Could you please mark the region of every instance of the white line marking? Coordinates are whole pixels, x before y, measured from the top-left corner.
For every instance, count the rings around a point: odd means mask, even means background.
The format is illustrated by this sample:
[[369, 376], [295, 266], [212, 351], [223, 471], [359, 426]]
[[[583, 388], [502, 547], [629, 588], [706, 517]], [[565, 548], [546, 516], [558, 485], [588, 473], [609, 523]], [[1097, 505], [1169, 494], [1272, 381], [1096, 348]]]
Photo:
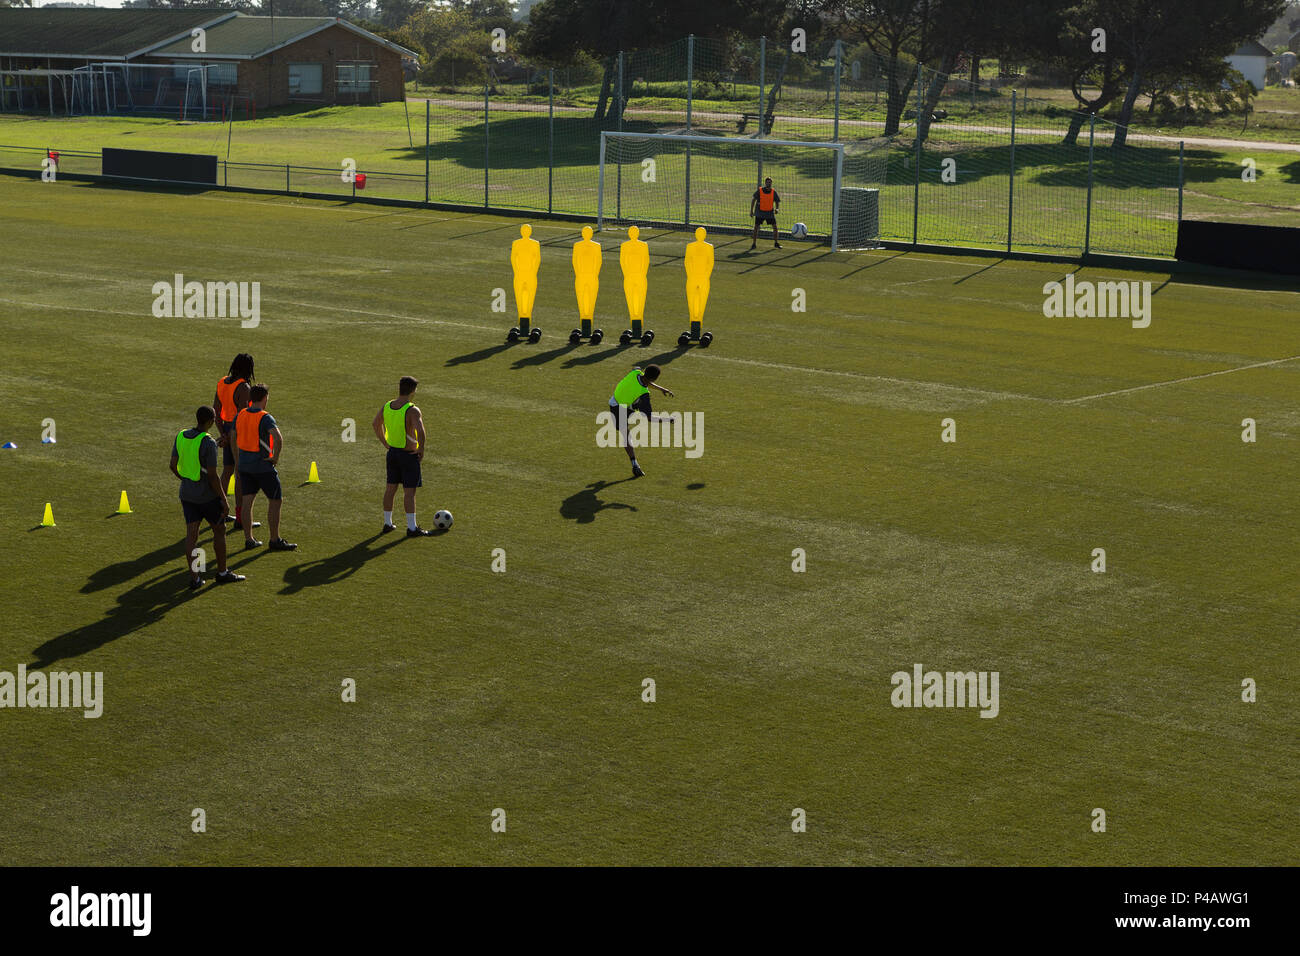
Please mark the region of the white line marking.
[[1095, 399], [1123, 394], [1222, 375], [1245, 370], [1282, 364], [1300, 359], [1300, 354], [1290, 357], [1262, 362], [1190, 376], [1173, 380], [1153, 383], [1061, 401], [1061, 404], [1070, 405]]
[[757, 361], [713, 354], [698, 356], [702, 359], [734, 363], [788, 371], [807, 372], [908, 386], [968, 393], [995, 398], [1014, 399], [1028, 401], [1053, 402], [1054, 400], [1026, 394], [995, 391], [971, 387], [853, 372]]

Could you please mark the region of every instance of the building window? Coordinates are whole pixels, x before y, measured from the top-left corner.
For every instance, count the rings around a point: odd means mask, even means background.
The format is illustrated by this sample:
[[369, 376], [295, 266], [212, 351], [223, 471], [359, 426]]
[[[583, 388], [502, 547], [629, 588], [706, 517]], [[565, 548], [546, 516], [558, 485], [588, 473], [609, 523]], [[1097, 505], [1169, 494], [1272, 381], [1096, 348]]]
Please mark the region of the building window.
[[339, 64], [338, 69], [338, 92], [343, 93], [352, 93], [369, 92], [372, 76], [372, 64]]
[[323, 92], [322, 79], [322, 64], [293, 63], [289, 65], [289, 95], [319, 95]]

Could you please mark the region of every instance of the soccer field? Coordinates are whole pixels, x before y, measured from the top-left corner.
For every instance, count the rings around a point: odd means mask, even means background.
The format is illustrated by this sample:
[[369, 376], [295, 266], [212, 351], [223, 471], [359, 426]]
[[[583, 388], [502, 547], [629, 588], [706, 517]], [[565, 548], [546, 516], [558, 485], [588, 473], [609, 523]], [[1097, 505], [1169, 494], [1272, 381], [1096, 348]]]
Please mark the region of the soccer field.
[[[614, 232], [607, 231], [597, 321], [604, 343], [568, 345], [575, 317], [570, 223], [533, 221], [543, 251], [534, 345], [503, 342], [515, 314], [494, 312], [521, 219], [220, 193], [156, 193], [0, 176], [0, 325], [6, 368], [0, 386], [0, 502], [0, 669], [103, 672], [102, 717], [67, 709], [0, 709], [0, 843], [15, 864], [1297, 864], [1300, 749], [1295, 731], [1300, 413], [1300, 288], [1270, 283], [891, 251], [829, 254], [825, 246], [719, 238], [705, 327], [717, 335], [709, 350], [674, 346], [686, 325], [682, 232], [642, 231], [651, 251], [648, 348], [618, 346], [626, 316]], [[283, 434], [284, 530], [297, 552], [231, 551], [244, 583], [190, 593], [182, 560], [184, 529], [167, 447], [239, 351], [252, 352]], [[453, 511], [454, 529], [428, 540], [379, 535], [384, 468], [369, 422], [403, 373], [415, 376], [430, 441], [418, 514]], [[652, 447], [638, 455], [648, 477], [633, 482], [622, 450], [598, 447], [596, 414], [633, 363], [664, 367], [656, 410], [703, 414], [703, 455]], [[185, 280], [261, 282], [260, 321], [153, 317], [154, 283]], [[1153, 320], [1043, 317], [1045, 282], [1150, 280]], [[893, 674], [923, 671], [998, 673], [998, 708], [895, 707]], [[58, 444], [41, 444], [44, 419], [55, 419]], [[123, 489], [135, 513], [113, 516]], [[38, 528], [47, 500], [58, 526]]]

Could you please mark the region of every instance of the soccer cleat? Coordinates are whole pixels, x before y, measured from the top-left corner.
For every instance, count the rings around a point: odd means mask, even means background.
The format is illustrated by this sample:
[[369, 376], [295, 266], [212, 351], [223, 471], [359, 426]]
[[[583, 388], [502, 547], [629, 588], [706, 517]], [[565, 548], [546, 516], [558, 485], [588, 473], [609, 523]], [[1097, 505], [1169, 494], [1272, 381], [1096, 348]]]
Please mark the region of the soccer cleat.
[[777, 243], [774, 243], [774, 248], [778, 249], [782, 248], [781, 244], [779, 242], [775, 242]]
[[246, 538], [245, 543], [245, 550], [254, 549], [262, 546], [263, 542], [250, 538]]
[[196, 591], [200, 589], [204, 586], [205, 582], [203, 578], [199, 577], [200, 578], [192, 578], [189, 584], [189, 589], [192, 591]]
[[417, 526], [415, 529], [407, 529], [406, 534], [407, 538], [412, 537], [433, 536], [434, 531], [421, 528]]
[[246, 580], [246, 576], [237, 574], [229, 570], [218, 572], [215, 578], [216, 584], [222, 584], [233, 583]]
[[269, 545], [269, 550], [274, 551], [292, 551], [297, 548], [297, 544], [288, 542], [282, 538], [272, 539]]
[[[242, 522], [238, 519], [233, 517], [230, 519], [234, 522], [229, 531], [234, 531], [243, 530]], [[252, 524], [252, 528], [256, 528], [261, 527], [261, 522], [255, 521]]]
[[750, 250], [752, 251], [752, 250], [756, 249], [756, 242], [751, 244]]
[[633, 478], [644, 477], [645, 473], [638, 465], [633, 465]]
[[396, 530], [396, 526], [392, 524], [385, 524], [381, 529], [380, 534], [386, 534]]

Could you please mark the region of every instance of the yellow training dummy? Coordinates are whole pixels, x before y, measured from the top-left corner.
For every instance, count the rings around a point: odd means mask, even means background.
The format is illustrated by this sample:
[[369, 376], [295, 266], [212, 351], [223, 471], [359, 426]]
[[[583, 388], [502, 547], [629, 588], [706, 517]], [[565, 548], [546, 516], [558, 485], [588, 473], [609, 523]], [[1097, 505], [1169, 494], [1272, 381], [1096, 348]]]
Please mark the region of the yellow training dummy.
[[620, 245], [620, 265], [622, 270], [624, 290], [631, 322], [630, 338], [641, 338], [648, 284], [649, 255], [648, 244], [639, 239], [639, 229], [635, 225], [628, 228], [628, 240]]
[[687, 245], [684, 260], [685, 270], [687, 275], [686, 294], [691, 326], [689, 336], [693, 339], [700, 338], [704, 313], [710, 290], [710, 278], [714, 265], [714, 246], [705, 241], [706, 231], [702, 227], [695, 230], [696, 239]]
[[510, 260], [513, 273], [513, 287], [519, 320], [519, 330], [524, 336], [528, 334], [538, 283], [538, 274], [541, 262], [540, 242], [531, 238], [531, 225], [523, 224], [520, 228], [521, 238], [513, 241], [511, 249]]
[[573, 245], [572, 261], [575, 277], [575, 291], [583, 335], [590, 335], [598, 289], [598, 277], [602, 262], [602, 249], [599, 243], [592, 240], [593, 229], [585, 225], [582, 229], [582, 239]]

